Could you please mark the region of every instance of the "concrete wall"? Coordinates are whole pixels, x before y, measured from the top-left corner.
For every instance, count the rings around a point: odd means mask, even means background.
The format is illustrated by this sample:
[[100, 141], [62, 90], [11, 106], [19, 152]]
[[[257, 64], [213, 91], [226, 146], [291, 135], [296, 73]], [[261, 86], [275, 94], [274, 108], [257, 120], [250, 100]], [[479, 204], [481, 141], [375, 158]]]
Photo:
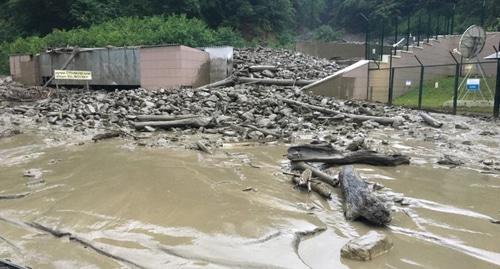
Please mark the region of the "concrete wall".
[[32, 55], [13, 55], [9, 57], [10, 70], [13, 80], [21, 83], [27, 86], [31, 86], [40, 85], [39, 57]]
[[[329, 59], [354, 59], [352, 58], [365, 59], [365, 47], [364, 43], [347, 43], [329, 42], [307, 41], [297, 42], [295, 47], [296, 51], [300, 52], [317, 57]], [[390, 47], [385, 47], [383, 51], [390, 51]], [[372, 47], [372, 49], [375, 48], [378, 52], [379, 48], [378, 46], [376, 47]]]
[[140, 78], [141, 86], [145, 88], [167, 88], [190, 87], [198, 87], [210, 83], [210, 62], [208, 53], [200, 50], [182, 46], [168, 46], [166, 47], [149, 47], [141, 48], [140, 67], [141, 73]]
[[341, 99], [354, 99], [363, 100], [367, 99], [367, 91], [368, 61], [359, 61], [359, 62], [345, 69], [341, 70], [330, 76], [316, 83], [304, 87], [303, 90], [310, 94], [334, 97]]

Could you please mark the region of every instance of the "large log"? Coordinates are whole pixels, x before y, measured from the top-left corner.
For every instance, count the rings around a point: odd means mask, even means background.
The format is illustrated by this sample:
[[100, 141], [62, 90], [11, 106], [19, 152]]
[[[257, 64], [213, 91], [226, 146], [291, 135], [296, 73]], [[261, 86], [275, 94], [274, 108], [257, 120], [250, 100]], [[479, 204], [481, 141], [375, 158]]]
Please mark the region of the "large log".
[[288, 148], [288, 159], [294, 162], [319, 162], [332, 165], [363, 164], [382, 166], [396, 166], [410, 163], [410, 159], [408, 156], [397, 154], [391, 155], [387, 155], [371, 151], [361, 151], [342, 153], [328, 146], [320, 146], [316, 149], [308, 145], [292, 147]]
[[252, 83], [266, 85], [288, 86], [303, 86], [308, 85], [315, 82], [315, 80], [305, 80], [283, 79], [262, 79], [243, 77], [238, 77], [237, 80], [240, 83]]
[[272, 71], [276, 71], [277, 69], [277, 67], [276, 66], [266, 65], [258, 65], [254, 66], [250, 66], [249, 69], [252, 72], [258, 72], [268, 70]]
[[439, 120], [434, 119], [432, 116], [427, 113], [423, 112], [421, 112], [420, 115], [424, 122], [430, 126], [434, 127], [435, 128], [441, 128], [443, 125], [443, 123], [438, 121]]
[[353, 166], [344, 166], [339, 174], [340, 187], [344, 197], [344, 211], [345, 215], [348, 220], [355, 220], [359, 218], [362, 218], [373, 224], [382, 226], [390, 223], [392, 219], [390, 209], [370, 190], [368, 186], [360, 177], [358, 173], [354, 170]]
[[280, 98], [281, 101], [290, 105], [293, 105], [305, 108], [311, 110], [321, 112], [325, 114], [336, 115], [340, 115], [345, 117], [350, 118], [355, 121], [361, 122], [368, 121], [373, 121], [383, 125], [391, 125], [395, 123], [398, 119], [394, 118], [360, 115], [345, 113], [319, 106], [309, 104], [289, 99], [284, 98]]
[[213, 118], [209, 117], [198, 117], [196, 118], [192, 118], [184, 119], [169, 121], [160, 121], [140, 122], [136, 122], [132, 123], [135, 128], [137, 129], [141, 129], [147, 126], [154, 127], [163, 128], [165, 129], [179, 127], [195, 127], [193, 128], [205, 127], [209, 125]]
[[200, 116], [194, 115], [180, 115], [176, 116], [164, 115], [137, 115], [139, 116], [135, 116], [136, 121], [142, 122], [149, 121], [171, 121], [185, 119], [196, 118]]

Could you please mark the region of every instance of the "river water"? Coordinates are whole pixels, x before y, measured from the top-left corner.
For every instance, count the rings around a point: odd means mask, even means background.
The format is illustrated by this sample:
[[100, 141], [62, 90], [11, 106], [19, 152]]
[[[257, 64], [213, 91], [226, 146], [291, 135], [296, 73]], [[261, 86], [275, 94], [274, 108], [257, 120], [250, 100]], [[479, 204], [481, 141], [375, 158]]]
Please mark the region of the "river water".
[[[338, 189], [331, 201], [326, 201], [315, 195], [295, 190], [288, 177], [280, 173], [287, 165], [285, 156], [287, 145], [271, 145], [251, 147], [228, 147], [210, 155], [177, 147], [167, 148], [144, 148], [127, 141], [118, 140], [82, 144], [61, 142], [39, 135], [28, 133], [0, 141], [0, 195], [30, 194], [20, 199], [0, 200], [0, 257], [36, 268], [296, 268], [500, 268], [500, 225], [491, 223], [489, 219], [500, 219], [500, 176], [466, 168], [451, 169], [432, 165], [432, 156], [417, 157], [412, 165], [388, 168], [357, 166], [364, 178], [383, 184], [392, 195], [403, 195], [410, 206], [394, 206], [393, 222], [386, 228], [375, 228], [359, 222], [346, 222], [342, 212], [342, 198]], [[394, 243], [394, 248], [386, 255], [365, 264], [340, 258], [340, 249], [350, 239], [366, 233], [372, 229], [386, 233]], [[27, 223], [37, 223], [52, 229], [70, 233], [75, 240], [65, 236], [59, 238], [35, 228]], [[39, 168], [44, 174], [38, 179], [23, 177], [24, 170]], [[298, 238], [297, 232], [312, 231], [318, 227], [327, 230], [305, 238]], [[407, 144], [398, 146], [412, 153]], [[421, 154], [425, 145], [419, 144]]]

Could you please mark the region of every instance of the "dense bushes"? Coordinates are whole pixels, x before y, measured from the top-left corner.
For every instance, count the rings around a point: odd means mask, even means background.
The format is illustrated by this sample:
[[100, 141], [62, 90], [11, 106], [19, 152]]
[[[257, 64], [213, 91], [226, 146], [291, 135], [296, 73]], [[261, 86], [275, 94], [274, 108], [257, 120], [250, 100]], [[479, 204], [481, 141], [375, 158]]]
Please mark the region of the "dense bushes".
[[0, 73], [8, 73], [8, 55], [19, 53], [37, 53], [49, 47], [75, 46], [84, 47], [101, 47], [109, 45], [116, 46], [147, 45], [170, 44], [181, 44], [194, 47], [214, 45], [228, 45], [239, 46], [243, 45], [243, 40], [240, 35], [235, 32], [231, 29], [226, 27], [221, 27], [217, 29], [211, 29], [202, 21], [198, 19], [190, 19], [183, 16], [155, 16], [144, 18], [130, 17], [120, 18], [100, 24], [84, 29], [80, 28], [67, 31], [63, 30], [56, 30], [44, 37], [37, 37], [19, 38], [12, 42], [0, 45], [0, 58], [1, 62]]

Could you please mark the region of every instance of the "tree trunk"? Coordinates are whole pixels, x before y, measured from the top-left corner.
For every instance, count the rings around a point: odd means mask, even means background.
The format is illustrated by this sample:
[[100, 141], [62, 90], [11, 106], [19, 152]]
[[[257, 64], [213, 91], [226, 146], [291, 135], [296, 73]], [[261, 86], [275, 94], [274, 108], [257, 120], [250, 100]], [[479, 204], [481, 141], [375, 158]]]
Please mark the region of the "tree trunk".
[[192, 118], [176, 120], [168, 121], [159, 121], [141, 122], [137, 122], [133, 123], [134, 127], [137, 129], [141, 129], [147, 126], [154, 127], [163, 128], [165, 129], [179, 127], [195, 127], [193, 128], [205, 127], [209, 125], [212, 119], [213, 118], [207, 117], [198, 117], [196, 118]]
[[289, 86], [301, 86], [308, 85], [316, 81], [314, 80], [305, 80], [283, 79], [262, 79], [243, 77], [238, 77], [237, 80], [240, 83], [253, 83], [265, 85]]
[[359, 175], [352, 166], [344, 166], [339, 174], [340, 185], [344, 198], [344, 212], [347, 220], [355, 220], [361, 217], [373, 224], [383, 226], [391, 222], [391, 210], [369, 189], [367, 184], [361, 179]]
[[362, 115], [358, 115], [345, 113], [319, 106], [313, 105], [284, 98], [280, 98], [281, 101], [290, 105], [294, 105], [315, 111], [321, 112], [325, 114], [337, 115], [341, 115], [345, 117], [353, 119], [355, 121], [362, 122], [371, 120], [380, 124], [385, 125], [391, 125], [398, 120], [394, 118]]
[[303, 146], [291, 147], [288, 151], [288, 159], [294, 162], [319, 162], [334, 165], [361, 164], [365, 164], [379, 166], [396, 166], [410, 163], [410, 158], [407, 156], [395, 154], [396, 155], [387, 155], [371, 151], [362, 151], [343, 153], [336, 151], [332, 148], [329, 153], [325, 148], [314, 149], [307, 145]]
[[137, 117], [136, 115], [136, 120], [140, 122], [151, 121], [170, 121], [186, 119], [195, 118], [200, 117], [196, 115], [181, 115], [177, 116], [163, 115], [138, 115]]
[[277, 70], [277, 68], [276, 66], [266, 65], [258, 65], [256, 66], [250, 66], [249, 69], [252, 72], [258, 72], [266, 70], [275, 71]]

